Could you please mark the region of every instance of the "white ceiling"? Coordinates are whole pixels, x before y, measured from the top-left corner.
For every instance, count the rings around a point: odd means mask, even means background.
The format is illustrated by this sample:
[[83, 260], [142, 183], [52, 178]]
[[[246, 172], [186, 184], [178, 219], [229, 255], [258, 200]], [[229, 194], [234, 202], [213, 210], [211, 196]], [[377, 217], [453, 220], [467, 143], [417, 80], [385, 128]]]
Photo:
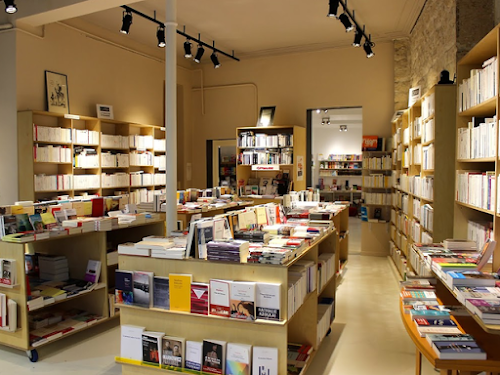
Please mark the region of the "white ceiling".
[[[178, 30], [186, 26], [187, 33], [196, 37], [199, 32], [203, 41], [210, 44], [215, 40], [216, 47], [230, 53], [234, 50], [236, 56], [241, 58], [349, 46], [354, 38], [354, 33], [346, 33], [344, 28], [338, 20], [326, 17], [329, 0], [178, 0], [177, 7]], [[366, 24], [366, 32], [371, 34], [375, 43], [387, 41], [408, 36], [420, 13], [426, 0], [348, 0], [348, 8], [356, 11], [356, 18], [360, 24]], [[99, 29], [104, 37], [110, 33], [117, 33], [121, 26], [122, 8], [116, 7], [105, 10], [96, 8], [97, 12], [89, 14], [88, 7], [83, 15], [66, 22], [76, 22], [79, 28], [90, 28], [94, 34]], [[151, 48], [156, 48], [156, 25], [136, 15], [129, 35], [123, 35], [120, 39], [122, 43], [138, 43]], [[165, 0], [149, 0], [137, 2], [128, 0], [131, 7], [151, 16], [156, 11], [158, 20], [165, 21]], [[183, 40], [179, 35], [177, 46], [181, 47]], [[81, 1], [92, 5], [95, 0]]]
[[[362, 129], [362, 107], [348, 107], [346, 108], [332, 108], [326, 109], [319, 109], [319, 114], [317, 110], [312, 110], [312, 127], [315, 128], [326, 127], [330, 128], [339, 129], [339, 125], [347, 125], [349, 129]], [[322, 125], [322, 119], [330, 119], [330, 125]]]

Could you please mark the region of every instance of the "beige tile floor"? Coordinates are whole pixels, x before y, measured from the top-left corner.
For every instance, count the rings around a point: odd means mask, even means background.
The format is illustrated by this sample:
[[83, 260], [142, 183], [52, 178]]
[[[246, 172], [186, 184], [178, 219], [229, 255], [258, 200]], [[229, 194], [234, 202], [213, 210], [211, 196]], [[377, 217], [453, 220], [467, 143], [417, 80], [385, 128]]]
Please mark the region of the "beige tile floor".
[[[351, 218], [350, 227], [350, 257], [346, 277], [339, 289], [337, 295], [336, 316], [331, 335], [325, 338], [315, 359], [306, 375], [410, 375], [414, 374], [415, 348], [405, 331], [400, 319], [398, 307], [398, 285], [387, 258], [364, 257], [359, 255], [360, 239], [360, 223], [358, 218]], [[39, 349], [40, 360], [36, 363], [30, 363], [24, 352], [0, 346], [0, 374], [75, 375], [113, 375], [121, 373], [121, 366], [114, 364], [114, 358], [119, 352], [120, 331], [116, 323], [110, 322]], [[433, 375], [437, 373], [425, 360], [423, 375]]]

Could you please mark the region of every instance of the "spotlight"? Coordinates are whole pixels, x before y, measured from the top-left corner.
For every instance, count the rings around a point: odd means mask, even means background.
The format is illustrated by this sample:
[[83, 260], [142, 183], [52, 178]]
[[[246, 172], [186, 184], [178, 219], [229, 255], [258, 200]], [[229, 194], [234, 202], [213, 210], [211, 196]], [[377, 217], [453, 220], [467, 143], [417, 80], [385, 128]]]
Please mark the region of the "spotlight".
[[184, 50], [185, 54], [184, 57], [187, 58], [192, 58], [192, 53], [191, 48], [192, 44], [190, 42], [188, 38], [184, 43]]
[[326, 109], [325, 108], [324, 113], [328, 113], [328, 109]]
[[355, 47], [360, 47], [361, 45], [361, 40], [363, 35], [363, 31], [359, 28], [356, 28], [354, 40], [353, 45]]
[[131, 12], [127, 10], [127, 11], [123, 13], [122, 28], [121, 26], [120, 32], [125, 34], [129, 34], [130, 27], [132, 23], [132, 14]]
[[157, 31], [158, 47], [163, 48], [166, 46], [165, 37], [165, 30], [163, 26], [159, 26]]
[[374, 54], [371, 47], [372, 47], [373, 43], [370, 40], [366, 39], [364, 44], [363, 47], [365, 51], [367, 59], [368, 58], [372, 58], [374, 55]]
[[345, 13], [344, 13], [339, 16], [339, 20], [341, 21], [344, 26], [346, 30], [346, 32], [349, 32], [353, 30], [354, 28], [347, 14]]
[[330, 118], [328, 117], [324, 117], [326, 118], [322, 118], [322, 123], [320, 124], [325, 125], [330, 125]]
[[196, 55], [194, 59], [195, 62], [200, 63], [202, 57], [204, 53], [204, 49], [202, 45], [200, 44], [199, 43]]
[[211, 54], [210, 58], [213, 64], [215, 69], [219, 68], [221, 65], [219, 61], [218, 57], [215, 51]]
[[347, 125], [340, 125], [339, 131], [343, 132], [347, 132], [348, 128], [347, 130]]
[[14, 2], [14, 0], [4, 0], [5, 2], [5, 12], [11, 14], [12, 14], [16, 13], [18, 9], [17, 8]]
[[321, 111], [321, 109], [317, 109], [316, 112], [318, 115]]
[[327, 15], [327, 17], [333, 17], [337, 18], [337, 14], [339, 5], [339, 0], [330, 0], [329, 5], [329, 11]]

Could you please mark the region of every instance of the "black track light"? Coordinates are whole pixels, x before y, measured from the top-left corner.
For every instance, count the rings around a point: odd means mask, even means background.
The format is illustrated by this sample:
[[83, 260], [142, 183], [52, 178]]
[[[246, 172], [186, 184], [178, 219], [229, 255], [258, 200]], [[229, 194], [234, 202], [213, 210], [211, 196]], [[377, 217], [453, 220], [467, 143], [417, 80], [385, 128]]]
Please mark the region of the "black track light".
[[200, 62], [205, 50], [201, 44], [199, 44], [198, 47], [196, 55], [194, 59], [195, 62], [200, 63]]
[[159, 25], [157, 32], [158, 47], [163, 48], [166, 46], [165, 37], [165, 31], [164, 27], [160, 26]]
[[344, 26], [347, 32], [353, 31], [354, 27], [350, 20], [348, 15], [344, 12], [339, 16], [339, 20], [341, 21]]
[[187, 58], [192, 58], [192, 53], [191, 49], [192, 45], [189, 40], [188, 38], [184, 43], [184, 53], [185, 51], [184, 57]]
[[123, 13], [122, 28], [121, 26], [120, 32], [125, 34], [129, 34], [130, 26], [131, 26], [133, 17], [131, 12], [127, 10], [127, 11]]
[[221, 65], [218, 58], [217, 54], [215, 51], [211, 54], [210, 58], [213, 64], [215, 69], [219, 68]]
[[355, 35], [353, 43], [354, 48], [355, 47], [360, 47], [361, 45], [361, 40], [363, 36], [363, 31], [359, 28], [357, 27], [355, 31]]
[[339, 5], [339, 0], [330, 0], [329, 5], [329, 11], [327, 15], [327, 17], [333, 17], [337, 18], [337, 14]]
[[367, 59], [368, 58], [372, 58], [374, 55], [372, 48], [373, 44], [370, 39], [365, 39], [365, 43], [364, 43], [363, 47], [365, 51]]
[[13, 14], [17, 12], [18, 9], [17, 8], [15, 4], [14, 0], [4, 0], [5, 2], [5, 12], [9, 14]]

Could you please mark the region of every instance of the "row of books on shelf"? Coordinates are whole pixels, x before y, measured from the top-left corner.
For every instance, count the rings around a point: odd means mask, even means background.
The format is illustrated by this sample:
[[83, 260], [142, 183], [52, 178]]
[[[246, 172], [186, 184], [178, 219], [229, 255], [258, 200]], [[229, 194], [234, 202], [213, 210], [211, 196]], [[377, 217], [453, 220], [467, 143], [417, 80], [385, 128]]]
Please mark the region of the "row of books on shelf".
[[271, 135], [264, 133], [256, 133], [252, 131], [244, 131], [239, 134], [238, 143], [238, 147], [243, 148], [247, 147], [266, 148], [274, 148], [289, 147], [293, 147], [293, 134], [289, 134], [285, 133], [275, 135]]
[[17, 302], [13, 299], [8, 297], [6, 294], [0, 293], [0, 330], [8, 331], [13, 332], [17, 330], [18, 323], [17, 322]]
[[323, 162], [327, 162], [331, 161], [335, 162], [342, 161], [357, 161], [362, 162], [363, 159], [362, 154], [330, 154], [325, 158], [323, 154], [318, 154], [318, 160], [320, 163]]
[[459, 202], [465, 203], [482, 209], [494, 211], [494, 207], [496, 187], [496, 176], [494, 171], [481, 172], [479, 171], [468, 171], [456, 170], [456, 190], [455, 199]]
[[368, 176], [363, 176], [362, 182], [362, 186], [365, 187], [388, 188], [392, 187], [391, 186], [391, 176], [386, 175], [382, 174], [372, 174]]
[[433, 215], [434, 211], [433, 210], [433, 206], [430, 204], [426, 204], [421, 207], [420, 224], [427, 230], [432, 232], [433, 230]]
[[165, 151], [166, 147], [165, 139], [157, 139], [150, 136], [145, 136], [133, 135], [129, 136], [113, 135], [108, 135], [101, 132], [101, 147], [105, 148], [128, 149], [129, 147], [141, 149], [154, 149], [154, 151]]
[[242, 151], [238, 156], [238, 165], [265, 165], [288, 164], [293, 164], [293, 150], [290, 148], [284, 148], [282, 149], [252, 150]]
[[421, 118], [425, 121], [431, 116], [435, 113], [435, 93], [432, 93], [422, 98], [421, 105]]
[[205, 203], [209, 201], [205, 198], [212, 198], [216, 199], [223, 198], [232, 201], [236, 200], [234, 196], [231, 193], [231, 188], [227, 186], [219, 186], [206, 189], [189, 188], [184, 190], [177, 191], [177, 200], [179, 204], [184, 204], [188, 202], [192, 202]]
[[121, 359], [135, 361], [139, 364], [143, 363], [160, 368], [182, 371], [182, 369], [197, 371], [201, 371], [206, 374], [247, 375], [254, 374], [278, 375], [278, 348], [263, 347], [237, 343], [229, 343], [220, 340], [208, 339], [198, 342], [179, 337], [169, 336], [163, 332], [147, 331], [145, 327], [126, 325], [121, 325]]
[[[54, 310], [49, 313], [38, 315], [41, 320], [41, 323], [30, 321], [30, 325], [35, 327], [41, 324], [42, 326], [38, 328], [32, 328], [29, 333], [29, 339], [31, 347], [36, 347], [64, 336], [92, 325], [105, 318], [103, 316], [79, 309], [73, 309], [65, 310], [61, 309], [59, 310]], [[46, 322], [51, 324], [44, 325]]]
[[435, 161], [435, 153], [434, 144], [430, 144], [430, 145], [422, 147], [422, 156], [421, 160], [422, 170], [432, 170], [434, 169]]
[[473, 117], [471, 122], [468, 123], [468, 127], [460, 128], [458, 130], [457, 141], [457, 155], [459, 159], [467, 159], [488, 158], [495, 157], [497, 153], [497, 142], [496, 129], [497, 121], [496, 114], [493, 118], [477, 117]]
[[470, 70], [470, 78], [464, 80], [459, 84], [458, 91], [458, 100], [459, 112], [466, 111], [466, 110], [484, 102], [485, 101], [498, 95], [497, 89], [498, 85], [497, 57], [493, 56], [482, 63], [482, 68]]
[[319, 168], [322, 169], [361, 169], [362, 165], [361, 167], [362, 162], [361, 161], [357, 162], [349, 161], [338, 161], [320, 160], [319, 163]]
[[390, 193], [376, 193], [364, 192], [363, 195], [364, 203], [366, 204], [383, 205], [391, 205], [392, 201], [392, 194]]
[[412, 321], [421, 337], [425, 337], [428, 343], [439, 359], [448, 360], [458, 359], [465, 360], [483, 360], [487, 359], [487, 353], [477, 344], [472, 336], [465, 333], [461, 330], [452, 316], [467, 316], [468, 312], [462, 307], [441, 305], [438, 301], [434, 288], [430, 285], [428, 280], [415, 279], [402, 283], [403, 287], [401, 293], [401, 298], [405, 314], [409, 314]]
[[126, 187], [128, 186], [135, 187], [157, 185], [164, 185], [166, 181], [166, 177], [165, 173], [154, 173], [132, 172], [131, 173], [97, 174], [75, 175], [70, 174], [48, 175], [43, 174], [34, 176], [34, 184], [35, 192], [41, 192], [48, 191], [81, 189], [86, 190], [98, 189], [102, 187]]
[[383, 169], [387, 170], [392, 168], [392, 159], [391, 155], [384, 155], [386, 156], [378, 157], [372, 157], [364, 158], [362, 164], [363, 169]]

